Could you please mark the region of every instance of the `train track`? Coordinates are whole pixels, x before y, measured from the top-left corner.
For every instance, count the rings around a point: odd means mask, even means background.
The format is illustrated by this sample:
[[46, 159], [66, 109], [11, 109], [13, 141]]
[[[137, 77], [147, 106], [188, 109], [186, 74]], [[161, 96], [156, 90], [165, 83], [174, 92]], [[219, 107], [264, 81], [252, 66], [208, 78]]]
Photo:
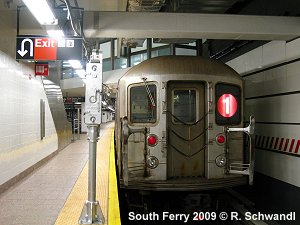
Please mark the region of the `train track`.
[[[166, 197], [155, 192], [145, 192], [149, 194], [136, 195], [130, 196], [135, 200], [140, 199], [134, 202], [127, 201], [125, 213], [123, 215], [122, 224], [154, 225], [159, 224], [170, 224], [174, 225], [187, 224], [192, 224], [226, 225], [280, 225], [272, 221], [266, 221], [251, 219], [245, 215], [255, 215], [259, 213], [255, 207], [255, 204], [242, 195], [232, 189], [226, 189], [226, 191], [221, 191], [217, 194], [210, 194], [215, 197], [207, 197], [211, 198], [210, 207], [206, 207], [207, 204], [202, 192], [196, 193], [190, 193], [190, 196], [186, 198], [182, 201], [173, 199], [180, 199], [180, 194], [165, 193], [165, 195], [169, 195], [173, 197]], [[183, 217], [176, 220], [164, 216], [165, 211], [168, 214], [176, 214], [189, 215], [188, 219], [184, 221]], [[143, 215], [148, 217], [144, 220], [129, 220], [129, 213], [137, 217]], [[177, 207], [182, 205], [186, 205], [182, 209]], [[216, 197], [216, 201], [211, 199]], [[166, 204], [167, 200], [170, 202]]]
[[234, 213], [239, 214], [236, 216], [240, 219], [238, 220], [234, 220], [228, 221], [227, 225], [228, 224], [237, 225], [279, 225], [279, 224], [273, 221], [267, 221], [250, 219], [245, 215], [250, 215], [250, 213], [255, 215], [259, 214], [259, 213], [255, 207], [255, 204], [239, 193], [235, 191], [232, 189], [226, 189], [226, 191], [228, 195], [229, 206]]

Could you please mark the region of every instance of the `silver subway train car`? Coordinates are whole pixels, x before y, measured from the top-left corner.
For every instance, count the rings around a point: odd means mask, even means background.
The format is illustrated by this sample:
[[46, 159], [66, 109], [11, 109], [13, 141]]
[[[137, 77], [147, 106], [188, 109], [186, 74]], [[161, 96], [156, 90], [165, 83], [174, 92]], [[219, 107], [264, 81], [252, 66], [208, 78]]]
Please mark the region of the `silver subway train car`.
[[250, 118], [248, 126], [244, 128], [243, 80], [235, 71], [228, 66], [215, 60], [200, 57], [184, 56], [163, 56], [147, 60], [133, 67], [119, 80], [116, 104], [115, 132], [116, 158], [118, 170], [118, 175], [121, 188], [148, 190], [207, 190], [230, 187], [247, 183], [247, 179], [252, 183], [254, 167], [253, 144], [254, 118]]

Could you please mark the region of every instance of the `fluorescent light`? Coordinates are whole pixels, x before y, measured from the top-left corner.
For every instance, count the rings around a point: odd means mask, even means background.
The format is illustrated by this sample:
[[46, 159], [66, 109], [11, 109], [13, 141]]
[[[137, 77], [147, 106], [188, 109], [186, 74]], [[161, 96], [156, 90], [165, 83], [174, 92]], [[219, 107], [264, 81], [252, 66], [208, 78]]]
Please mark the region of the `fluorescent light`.
[[43, 25], [57, 24], [57, 21], [50, 7], [47, 2], [47, 0], [23, 0], [23, 1], [27, 7], [40, 24]]
[[108, 106], [108, 110], [109, 109], [113, 112], [116, 110], [110, 106]]
[[69, 64], [71, 65], [73, 69], [81, 69], [82, 67], [81, 62], [78, 60], [68, 60]]
[[48, 35], [51, 37], [59, 37], [57, 38], [62, 37], [64, 36], [64, 34], [62, 30], [47, 30]]

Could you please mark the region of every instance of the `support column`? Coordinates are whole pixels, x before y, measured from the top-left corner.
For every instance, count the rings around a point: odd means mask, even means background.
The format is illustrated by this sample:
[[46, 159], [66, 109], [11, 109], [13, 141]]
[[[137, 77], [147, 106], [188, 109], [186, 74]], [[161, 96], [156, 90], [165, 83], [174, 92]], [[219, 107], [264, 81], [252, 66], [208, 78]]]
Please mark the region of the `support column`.
[[150, 59], [151, 58], [152, 48], [152, 39], [151, 38], [147, 38], [147, 59]]
[[85, 106], [85, 112], [84, 116], [88, 131], [89, 151], [89, 160], [88, 183], [88, 198], [84, 205], [81, 215], [78, 222], [80, 224], [104, 224], [104, 217], [100, 207], [99, 203], [96, 199], [96, 163], [97, 143], [99, 135], [98, 131], [101, 123], [101, 118], [102, 114], [101, 109], [102, 95], [101, 97], [102, 89], [102, 56], [99, 50], [95, 49], [92, 53], [90, 61], [86, 66], [86, 83]]
[[81, 129], [80, 125], [81, 117], [80, 112], [80, 108], [77, 108], [77, 140], [80, 140], [80, 127]]
[[176, 55], [176, 46], [173, 42], [171, 45], [170, 43], [170, 55]]
[[114, 70], [115, 68], [115, 55], [114, 54], [115, 50], [115, 46], [114, 39], [111, 39], [111, 69]]
[[202, 51], [202, 39], [197, 39], [196, 42], [196, 55], [198, 56], [202, 56], [203, 52]]
[[81, 214], [81, 217], [79, 219], [79, 224], [104, 224], [104, 217], [98, 201], [96, 199], [96, 156], [97, 146], [99, 125], [90, 125], [86, 128], [88, 129], [89, 151], [89, 163], [88, 186], [88, 199], [85, 204]]
[[126, 47], [127, 51], [127, 68], [130, 67], [131, 67], [131, 48], [130, 47]]

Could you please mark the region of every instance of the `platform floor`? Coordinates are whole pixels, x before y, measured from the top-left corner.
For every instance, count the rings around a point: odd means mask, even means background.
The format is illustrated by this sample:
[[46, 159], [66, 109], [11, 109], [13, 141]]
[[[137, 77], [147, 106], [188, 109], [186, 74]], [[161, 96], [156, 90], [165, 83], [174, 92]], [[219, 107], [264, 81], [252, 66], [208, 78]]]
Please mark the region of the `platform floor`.
[[[87, 197], [87, 178], [88, 142], [85, 135], [81, 135], [81, 139], [72, 143], [53, 158], [30, 175], [0, 195], [0, 224], [11, 225], [17, 224], [28, 225], [72, 225], [77, 224], [83, 205]], [[118, 205], [117, 198], [116, 183], [116, 179], [108, 179], [115, 174], [109, 175], [109, 166], [115, 164], [108, 161], [115, 156], [111, 155], [113, 147], [112, 135], [113, 133], [113, 123], [109, 123], [101, 125], [100, 138], [98, 144], [97, 171], [101, 171], [97, 176], [97, 200], [99, 200], [107, 224], [109, 215], [111, 219], [109, 224], [120, 224], [119, 220]], [[109, 198], [111, 202], [112, 210], [109, 214], [108, 207]]]

